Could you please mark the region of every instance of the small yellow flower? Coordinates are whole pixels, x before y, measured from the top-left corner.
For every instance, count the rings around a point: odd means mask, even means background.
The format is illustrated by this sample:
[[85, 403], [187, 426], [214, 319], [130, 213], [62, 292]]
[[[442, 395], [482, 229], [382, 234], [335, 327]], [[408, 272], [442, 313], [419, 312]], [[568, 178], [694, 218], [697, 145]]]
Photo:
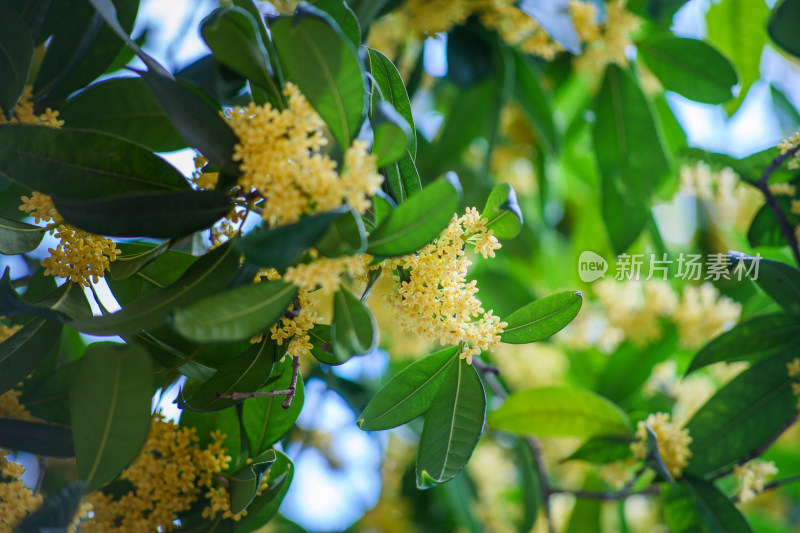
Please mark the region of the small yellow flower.
[[778, 470], [773, 461], [767, 461], [756, 459], [742, 465], [738, 465], [734, 467], [734, 473], [735, 477], [739, 483], [739, 492], [737, 498], [738, 503], [745, 503], [753, 499], [758, 493], [763, 491], [768, 477], [776, 475]]
[[688, 460], [691, 456], [689, 449], [692, 439], [687, 428], [680, 429], [670, 421], [670, 415], [666, 413], [655, 413], [649, 415], [647, 419], [638, 423], [636, 434], [639, 440], [631, 444], [631, 450], [636, 458], [643, 459], [647, 457], [648, 447], [647, 440], [647, 426], [651, 427], [657, 438], [658, 453], [666, 468], [674, 478], [679, 478], [683, 470], [688, 464]]

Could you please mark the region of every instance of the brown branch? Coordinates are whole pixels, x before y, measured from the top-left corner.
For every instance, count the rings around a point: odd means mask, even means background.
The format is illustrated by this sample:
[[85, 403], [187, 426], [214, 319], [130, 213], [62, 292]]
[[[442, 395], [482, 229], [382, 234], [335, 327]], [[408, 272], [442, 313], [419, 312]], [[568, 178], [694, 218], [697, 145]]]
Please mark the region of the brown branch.
[[292, 357], [292, 372], [290, 386], [288, 389], [277, 390], [262, 392], [239, 393], [235, 392], [231, 393], [215, 393], [215, 398], [222, 398], [237, 401], [251, 398], [264, 397], [271, 397], [286, 396], [281, 406], [285, 409], [289, 408], [296, 393], [299, 370], [299, 357]]
[[771, 490], [787, 484], [792, 483], [796, 481], [800, 481], [800, 474], [794, 474], [796, 475], [789, 476], [785, 478], [773, 481], [765, 485], [761, 492]]
[[796, 154], [800, 151], [800, 144], [775, 158], [764, 171], [758, 181], [745, 180], [746, 182], [760, 190], [764, 196], [767, 204], [772, 211], [776, 218], [784, 238], [791, 248], [796, 262], [800, 267], [800, 245], [793, 229], [775, 196], [771, 191], [769, 187], [769, 180], [773, 173], [788, 159]]
[[287, 409], [290, 407], [295, 394], [297, 385], [299, 370], [300, 358], [297, 356], [292, 358], [292, 374], [291, 379], [290, 386], [288, 390], [290, 391], [286, 396], [282, 404], [283, 409]]

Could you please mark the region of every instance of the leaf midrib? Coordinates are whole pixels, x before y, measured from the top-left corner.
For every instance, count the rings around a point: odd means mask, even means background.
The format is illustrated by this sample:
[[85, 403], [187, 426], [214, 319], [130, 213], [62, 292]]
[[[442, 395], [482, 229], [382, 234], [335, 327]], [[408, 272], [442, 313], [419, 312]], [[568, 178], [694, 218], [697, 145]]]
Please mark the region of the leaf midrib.
[[98, 468], [109, 438], [111, 426], [112, 425], [118, 402], [122, 367], [122, 356], [117, 356], [115, 363], [115, 370], [111, 395], [108, 401], [109, 407], [98, 450], [91, 468], [87, 475], [86, 482], [89, 486], [94, 477]]
[[[281, 289], [264, 299], [259, 299], [256, 303], [231, 314], [228, 314], [221, 317], [217, 316], [220, 311], [216, 310], [205, 323], [202, 319], [192, 318], [191, 325], [192, 329], [198, 330], [214, 326], [218, 327], [224, 325], [255, 313], [257, 311], [269, 306], [287, 293], [295, 289], [294, 285], [287, 283]], [[208, 300], [224, 298], [225, 300], [229, 300], [229, 293], [224, 293], [209, 297]], [[204, 303], [202, 299], [194, 305], [200, 306]], [[250, 287], [245, 285], [240, 292], [244, 292]], [[184, 321], [186, 315], [192, 316], [193, 312], [189, 311], [184, 316]]]
[[559, 308], [551, 313], [547, 315], [541, 317], [535, 320], [516, 326], [503, 330], [503, 334], [511, 332], [521, 328], [530, 326], [554, 316], [567, 310], [581, 300], [576, 300], [563, 307]]

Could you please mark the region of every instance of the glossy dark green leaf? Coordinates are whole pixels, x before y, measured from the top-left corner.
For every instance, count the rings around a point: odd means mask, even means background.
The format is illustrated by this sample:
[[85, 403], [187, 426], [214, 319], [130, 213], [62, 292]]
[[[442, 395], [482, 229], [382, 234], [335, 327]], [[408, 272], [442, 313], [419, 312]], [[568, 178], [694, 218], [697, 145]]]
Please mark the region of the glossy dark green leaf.
[[213, 11], [201, 24], [201, 34], [216, 58], [266, 91], [274, 105], [282, 100], [280, 90], [274, 80], [267, 59], [267, 52], [257, 22], [246, 9], [235, 6], [224, 6]]
[[[128, 257], [135, 262], [135, 258], [153, 251], [153, 247], [139, 243], [118, 243], [116, 248], [122, 251], [116, 262], [112, 263], [111, 276], [107, 276], [106, 280], [115, 298], [121, 306], [125, 306], [134, 301], [157, 289], [162, 288], [176, 281], [198, 258], [187, 253], [174, 250], [166, 250], [140, 268], [132, 275], [123, 279], [117, 279], [114, 275], [114, 264], [122, 258]], [[123, 271], [127, 263], [123, 262]]]
[[0, 446], [6, 449], [53, 457], [75, 457], [73, 446], [73, 435], [69, 428], [61, 426], [45, 424], [36, 422], [4, 418], [0, 420]]
[[371, 116], [371, 121], [373, 133], [373, 143], [371, 152], [376, 158], [376, 163], [379, 168], [395, 162], [406, 156], [414, 134], [403, 116], [398, 113], [393, 106], [385, 102], [380, 102]]
[[482, 433], [486, 411], [486, 398], [481, 380], [473, 366], [467, 363], [465, 359], [459, 359], [456, 364], [449, 368], [435, 395], [426, 415], [419, 446], [416, 468], [418, 488], [427, 488], [435, 484], [444, 483], [456, 476], [468, 461]]
[[277, 459], [275, 450], [266, 450], [264, 453], [260, 454], [250, 463], [228, 477], [230, 492], [230, 509], [232, 513], [237, 514], [246, 509], [252, 502], [255, 498], [263, 477]]
[[7, 255], [14, 255], [29, 252], [37, 248], [43, 238], [44, 234], [43, 228], [37, 226], [0, 217], [0, 253]]
[[621, 254], [633, 244], [651, 219], [650, 211], [645, 203], [638, 200], [636, 196], [629, 194], [623, 180], [616, 177], [608, 179], [603, 178], [601, 185], [601, 212], [608, 237], [615, 253]]
[[[670, 163], [649, 102], [632, 76], [616, 65], [607, 67], [602, 86], [596, 99], [595, 108], [596, 118], [593, 129], [593, 146], [603, 183], [603, 216], [616, 250], [620, 252], [629, 246], [641, 230], [641, 215], [629, 219], [622, 203], [647, 206], [654, 188], [670, 169]], [[620, 198], [615, 198], [612, 194], [615, 189]]]
[[232, 157], [235, 145], [238, 141], [237, 137], [216, 109], [209, 104], [204, 98], [187, 86], [172, 78], [152, 71], [139, 73], [146, 83], [157, 101], [176, 129], [190, 145], [198, 150], [210, 161], [227, 174], [234, 176], [239, 174], [238, 164], [233, 161]]
[[514, 58], [514, 70], [516, 79], [514, 90], [514, 97], [527, 117], [531, 125], [538, 135], [538, 139], [549, 152], [554, 152], [558, 150], [560, 145], [560, 138], [554, 122], [552, 104], [548, 95], [543, 89], [539, 80], [540, 74], [535, 71], [531, 61], [521, 53], [515, 50], [513, 54]]
[[494, 428], [524, 435], [585, 437], [619, 435], [624, 436], [631, 435], [630, 424], [627, 417], [621, 409], [605, 398], [589, 390], [564, 386], [554, 386], [529, 389], [511, 394], [500, 407], [489, 415], [489, 424]]
[[0, 395], [11, 389], [28, 376], [45, 358], [58, 341], [63, 325], [59, 322], [53, 321], [37, 318], [27, 324], [20, 330], [0, 344]]
[[370, 431], [394, 428], [409, 422], [429, 409], [441, 383], [449, 370], [457, 364], [457, 347], [451, 347], [432, 354], [407, 366], [390, 380], [372, 399], [359, 417], [358, 424], [362, 430]]
[[525, 13], [535, 19], [550, 37], [572, 54], [579, 54], [581, 50], [581, 41], [573, 25], [566, 0], [552, 0], [548, 2], [541, 2], [534, 0], [521, 0], [517, 7]]
[[[768, 246], [783, 246], [786, 242], [783, 232], [773, 210], [770, 206], [765, 204], [758, 210], [749, 227], [747, 233], [748, 242], [751, 247]], [[791, 205], [792, 197], [782, 195], [775, 198], [778, 204], [783, 211], [789, 224], [793, 227], [800, 224], [800, 215], [791, 212]]]
[[270, 338], [256, 344], [225, 364], [206, 382], [193, 386], [188, 386], [183, 391], [179, 403], [182, 408], [202, 412], [214, 411], [226, 408], [240, 402], [224, 398], [218, 398], [216, 394], [229, 394], [235, 392], [252, 392], [262, 387], [271, 374], [275, 360], [275, 343]]
[[334, 138], [343, 150], [350, 146], [350, 141], [357, 133], [366, 109], [366, 78], [363, 64], [360, 60], [355, 47], [326, 12], [308, 6], [301, 6], [294, 17], [281, 17], [270, 22], [270, 29], [285, 77], [296, 84], [328, 126]]
[[730, 253], [729, 257], [733, 271], [732, 277], [738, 278], [740, 271], [743, 276], [748, 272], [752, 272], [749, 276], [764, 292], [787, 312], [795, 317], [800, 318], [800, 270], [783, 262], [764, 258], [755, 258], [746, 256], [742, 254]]
[[685, 476], [675, 485], [664, 489], [664, 507], [666, 521], [672, 533], [690, 533], [698, 531], [707, 531], [711, 533], [752, 533], [753, 529], [728, 496], [722, 492], [711, 482], [692, 476]]
[[768, 33], [773, 42], [785, 51], [797, 57], [800, 57], [800, 36], [798, 36], [796, 23], [800, 18], [800, 1], [796, 0], [782, 0], [775, 7], [769, 19], [767, 26]]
[[501, 335], [501, 342], [513, 344], [522, 344], [540, 341], [548, 338], [562, 329], [572, 321], [578, 313], [582, 304], [582, 296], [580, 291], [567, 291], [545, 297], [535, 301], [519, 309], [503, 320], [508, 324]]
[[393, 200], [399, 204], [405, 201], [412, 195], [421, 191], [422, 189], [420, 177], [415, 164], [408, 150], [405, 156], [399, 161], [390, 164], [382, 168], [381, 172], [385, 177], [389, 192]]
[[297, 294], [297, 287], [283, 281], [266, 281], [255, 284], [245, 284], [196, 301], [185, 307], [178, 309], [173, 316], [173, 325], [181, 335], [196, 342], [215, 342], [245, 340], [263, 331], [277, 321], [285, 312]]
[[[289, 408], [285, 410], [282, 406], [285, 396], [262, 397], [247, 399], [242, 406], [242, 425], [249, 441], [251, 453], [255, 454], [262, 453], [283, 437], [294, 425], [302, 409], [304, 402], [304, 387], [302, 376], [298, 376], [295, 395]], [[291, 357], [287, 357], [283, 362], [277, 362], [272, 376], [266, 385], [256, 392], [270, 392], [289, 389], [291, 384], [292, 364]]]
[[336, 257], [344, 255], [354, 255], [362, 253], [366, 250], [367, 242], [366, 230], [361, 216], [351, 208], [336, 219], [327, 229], [323, 236], [316, 242], [315, 247], [321, 254], [327, 257]]
[[5, 162], [0, 170], [1, 176], [37, 191], [67, 199], [93, 199], [111, 195], [149, 191], [177, 191], [189, 189], [189, 184], [179, 172], [165, 161], [144, 148], [114, 136], [92, 131], [61, 129], [21, 125], [0, 125], [0, 159]]
[[276, 450], [277, 459], [268, 472], [269, 487], [250, 504], [247, 515], [239, 523], [236, 533], [253, 533], [261, 528], [275, 516], [290, 486], [294, 473], [294, 466], [291, 460], [283, 453]]
[[713, 104], [724, 103], [733, 97], [733, 89], [739, 80], [735, 69], [729, 60], [713, 47], [701, 40], [682, 38], [671, 36], [653, 36], [637, 42], [637, 58], [641, 58], [666, 89], [698, 102]]
[[[102, 18], [92, 13], [91, 19], [87, 19], [84, 27], [62, 23], [57, 30], [49, 47], [35, 84], [35, 94], [46, 92], [48, 100], [58, 100], [66, 98], [70, 93], [83, 88], [104, 73], [120, 52], [124, 45], [112, 29], [103, 24]], [[133, 28], [139, 7], [139, 0], [114, 0], [119, 22], [126, 33], [130, 33]], [[62, 53], [50, 54], [50, 47], [59, 41], [63, 48], [55, 47]]]
[[[73, 377], [80, 363], [79, 360], [62, 366], [49, 373], [37, 384], [29, 390], [24, 387], [20, 401], [35, 417], [61, 425], [69, 425], [71, 417], [69, 410], [69, 394]], [[71, 446], [72, 439], [70, 434], [68, 438]]]
[[[175, 78], [180, 81], [190, 83], [192, 87], [199, 88], [214, 101], [225, 106], [233, 106], [241, 103], [239, 97], [247, 87], [247, 80], [237, 73], [217, 60], [212, 54], [204, 56], [175, 73]], [[241, 0], [236, 0], [241, 4]]]
[[495, 186], [492, 190], [480, 215], [487, 220], [486, 227], [492, 230], [495, 237], [506, 239], [512, 239], [518, 234], [522, 226], [522, 214], [513, 188], [508, 183], [502, 183]]
[[22, 93], [26, 85], [32, 62], [34, 49], [34, 42], [22, 17], [8, 5], [0, 4], [0, 81], [0, 108], [5, 112], [13, 109]]
[[85, 493], [85, 484], [80, 481], [63, 486], [58, 492], [47, 495], [40, 508], [23, 518], [15, 528], [15, 533], [40, 533], [44, 531], [65, 531], [72, 525]]
[[66, 221], [88, 232], [118, 237], [179, 238], [207, 228], [231, 211], [232, 205], [227, 196], [217, 191], [204, 191], [186, 190], [170, 192], [152, 191], [111, 196], [98, 199], [74, 200], [54, 196], [53, 201], [56, 208]]
[[151, 57], [144, 53], [134, 41], [130, 37], [130, 30], [132, 26], [126, 28], [123, 24], [122, 17], [118, 16], [118, 12], [117, 8], [112, 0], [89, 0], [89, 2], [99, 15], [112, 30], [152, 71], [157, 72], [163, 75], [168, 75], [168, 71]]
[[312, 0], [311, 4], [315, 7], [326, 12], [333, 20], [357, 50], [361, 45], [361, 27], [355, 14], [348, 4], [343, 0]]
[[310, 217], [301, 218], [297, 223], [288, 224], [272, 229], [263, 226], [252, 231], [236, 243], [237, 249], [244, 254], [247, 261], [261, 267], [271, 267], [281, 270], [299, 261], [307, 249], [323, 238], [331, 225], [345, 213], [347, 209], [339, 209]]
[[92, 316], [91, 307], [87, 299], [83, 288], [79, 284], [67, 281], [55, 290], [34, 302], [36, 306], [53, 310], [73, 319], [82, 319]]
[[620, 436], [598, 436], [590, 438], [571, 454], [563, 460], [563, 462], [575, 460], [579, 460], [594, 464], [606, 464], [630, 458], [632, 453], [630, 446], [632, 439]]
[[87, 483], [87, 490], [95, 490], [113, 479], [136, 458], [145, 442], [149, 430], [153, 384], [152, 365], [146, 352], [140, 347], [128, 344], [96, 343], [89, 346], [73, 379], [70, 397], [71, 422], [79, 478]]
[[413, 134], [412, 143], [410, 150], [412, 158], [416, 157], [416, 132], [410, 102], [405, 85], [399, 72], [393, 63], [384, 55], [376, 50], [368, 48], [368, 67], [373, 79], [378, 86], [384, 99], [393, 105], [397, 112], [405, 118]]
[[114, 78], [93, 85], [67, 101], [59, 110], [59, 118], [65, 121], [65, 128], [89, 129], [113, 134], [142, 145], [155, 152], [167, 152], [187, 147], [186, 143], [170, 122], [142, 80], [138, 78]]
[[747, 95], [752, 84], [760, 78], [760, 63], [764, 47], [767, 43], [767, 20], [769, 16], [769, 9], [765, 3], [746, 0], [727, 0], [712, 5], [706, 13], [707, 36], [710, 42], [723, 54], [733, 62], [739, 75], [740, 89], [736, 99], [727, 103], [724, 108], [729, 115], [735, 113]]
[[703, 347], [694, 357], [686, 373], [690, 373], [705, 366], [722, 361], [730, 362], [735, 361], [754, 361], [770, 354], [800, 346], [800, 323], [792, 316], [782, 313], [776, 313], [754, 317], [737, 325], [733, 328], [717, 337]]
[[702, 475], [723, 469], [748, 457], [773, 437], [796, 413], [796, 398], [792, 395], [791, 380], [787, 373], [786, 364], [798, 355], [793, 349], [759, 361], [723, 387], [698, 410], [686, 426], [692, 439], [690, 447], [691, 455], [687, 471], [693, 474]]
[[70, 323], [70, 328], [95, 335], [112, 335], [135, 334], [142, 330], [157, 328], [165, 323], [167, 314], [175, 309], [186, 306], [204, 296], [221, 290], [229, 284], [239, 267], [239, 255], [231, 245], [218, 247], [196, 261], [177, 281], [151, 292], [115, 313], [101, 317], [94, 317]]
[[140, 249], [135, 251], [131, 249], [131, 253], [123, 253], [117, 257], [115, 261], [111, 262], [109, 270], [112, 278], [119, 280], [124, 280], [134, 275], [139, 271], [168, 250], [171, 243], [167, 240], [158, 245], [142, 244]]
[[332, 351], [332, 344], [330, 341], [330, 325], [326, 324], [316, 324], [313, 329], [309, 331], [310, 341], [312, 344], [311, 354], [321, 363], [333, 366], [337, 366], [347, 362], [349, 358], [344, 359], [338, 357]]
[[371, 255], [383, 257], [398, 256], [415, 252], [436, 238], [448, 224], [458, 206], [462, 190], [454, 174], [450, 174], [447, 178], [438, 180], [430, 184], [419, 193], [408, 199], [387, 215], [369, 237], [367, 251]]
[[3, 276], [0, 280], [0, 316], [4, 316], [9, 317], [23, 315], [32, 315], [55, 321], [64, 321], [68, 319], [66, 315], [59, 311], [53, 310], [46, 306], [40, 306], [33, 304], [27, 302], [21, 298], [12, 285], [10, 275], [10, 268], [6, 268]]
[[333, 353], [340, 359], [348, 358], [369, 353], [378, 345], [378, 333], [377, 324], [369, 308], [348, 290], [341, 287], [334, 295], [334, 313], [330, 331], [330, 337]]

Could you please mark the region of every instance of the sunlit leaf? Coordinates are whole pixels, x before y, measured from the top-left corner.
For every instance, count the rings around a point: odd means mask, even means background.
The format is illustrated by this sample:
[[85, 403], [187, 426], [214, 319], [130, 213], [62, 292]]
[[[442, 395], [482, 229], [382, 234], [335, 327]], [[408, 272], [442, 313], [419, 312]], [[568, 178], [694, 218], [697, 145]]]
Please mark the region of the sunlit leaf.
[[480, 215], [487, 220], [486, 227], [493, 231], [494, 236], [503, 239], [510, 239], [515, 237], [520, 231], [522, 224], [522, 214], [513, 188], [504, 182], [495, 186], [487, 199], [486, 203]]
[[582, 304], [582, 297], [581, 292], [568, 291], [548, 296], [535, 301], [517, 310], [503, 319], [507, 324], [501, 335], [501, 342], [513, 344], [522, 344], [540, 341], [548, 338], [562, 329], [572, 321], [578, 313]]

